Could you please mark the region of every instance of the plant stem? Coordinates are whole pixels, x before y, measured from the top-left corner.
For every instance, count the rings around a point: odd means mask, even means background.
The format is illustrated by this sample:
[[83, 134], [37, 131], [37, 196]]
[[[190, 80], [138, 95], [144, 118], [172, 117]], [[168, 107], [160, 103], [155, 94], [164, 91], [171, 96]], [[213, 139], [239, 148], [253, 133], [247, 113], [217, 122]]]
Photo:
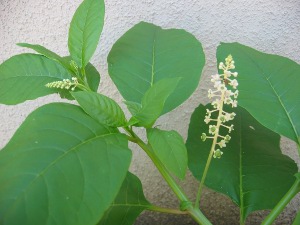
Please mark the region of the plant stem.
[[296, 173], [296, 176], [297, 178], [293, 185], [290, 189], [279, 202], [273, 209], [270, 213], [264, 220], [261, 224], [262, 225], [271, 225], [278, 216], [284, 209], [288, 203], [289, 203], [296, 194], [300, 192], [300, 173], [298, 173], [298, 177]]
[[219, 119], [223, 112], [223, 108], [224, 96], [225, 96], [224, 91], [222, 91], [220, 104], [219, 108], [220, 108], [218, 115], [217, 123], [216, 127], [217, 130], [214, 136], [213, 141], [211, 148], [206, 164], [201, 180], [197, 194], [195, 205], [196, 208], [199, 208], [200, 201], [203, 188], [208, 171], [210, 165], [217, 141], [219, 133], [219, 130], [222, 123], [223, 122]]
[[152, 205], [153, 206], [148, 207], [147, 210], [159, 212], [164, 213], [175, 214], [184, 215], [188, 214], [188, 212], [179, 210], [177, 209], [164, 208]]
[[[145, 143], [128, 127], [124, 127], [125, 131], [129, 134], [135, 139], [134, 143], [138, 144], [145, 152], [149, 157], [157, 168], [165, 180], [171, 188], [177, 197], [181, 202], [189, 203], [190, 201], [176, 182], [173, 178], [169, 173], [165, 167], [156, 156], [153, 151], [151, 147]], [[188, 204], [186, 208], [184, 209], [194, 220], [200, 224], [205, 225], [211, 225], [210, 221], [208, 220], [198, 208], [194, 208], [192, 204]]]

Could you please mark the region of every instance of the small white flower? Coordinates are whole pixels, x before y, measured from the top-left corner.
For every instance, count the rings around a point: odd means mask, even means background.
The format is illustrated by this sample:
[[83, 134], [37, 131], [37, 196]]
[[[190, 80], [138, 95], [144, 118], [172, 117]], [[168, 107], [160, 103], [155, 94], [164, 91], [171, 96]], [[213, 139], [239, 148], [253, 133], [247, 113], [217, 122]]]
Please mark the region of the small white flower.
[[220, 81], [220, 75], [218, 74], [214, 74], [216, 75], [211, 75], [212, 79], [211, 77], [211, 82], [213, 82], [213, 83], [217, 81]]
[[227, 97], [224, 99], [224, 103], [228, 105], [231, 104], [232, 104], [233, 100], [231, 98]]
[[226, 84], [219, 84], [217, 87], [218, 92], [219, 91], [223, 91], [227, 90], [226, 86], [224, 85]]
[[202, 141], [205, 141], [207, 137], [208, 136], [204, 133], [202, 133], [201, 138]]
[[224, 139], [224, 140], [226, 143], [230, 141], [231, 137], [228, 135], [226, 135]]
[[214, 125], [209, 125], [209, 133], [211, 134], [215, 134], [218, 130], [216, 126]]
[[221, 81], [215, 81], [214, 84], [214, 88], [218, 88], [219, 85], [221, 85]]
[[214, 151], [213, 157], [216, 158], [221, 158], [221, 157], [223, 154], [222, 150], [221, 152], [220, 149], [218, 149]]
[[225, 140], [221, 140], [218, 144], [220, 147], [221, 148], [226, 147], [226, 143]]
[[234, 79], [229, 83], [235, 90], [237, 88], [238, 84], [237, 80], [235, 79]]
[[213, 96], [214, 98], [214, 94], [212, 90], [210, 88], [208, 91], [208, 97], [210, 100]]
[[234, 98], [237, 98], [239, 93], [239, 91], [237, 89], [233, 94]]
[[224, 70], [224, 73], [225, 79], [230, 77], [231, 76], [231, 72], [227, 70]]
[[233, 107], [237, 107], [237, 103], [239, 103], [235, 100], [234, 100], [231, 102], [232, 106]]
[[225, 67], [223, 62], [220, 62], [219, 65], [219, 69], [224, 69], [224, 67]]
[[211, 104], [214, 108], [219, 109], [220, 104], [219, 99], [215, 99], [217, 100], [214, 100]]
[[232, 125], [227, 129], [229, 129], [229, 133], [232, 133], [230, 132], [234, 130], [234, 127], [233, 129], [234, 125]]
[[207, 124], [211, 121], [210, 116], [205, 116], [204, 122]]
[[237, 72], [233, 72], [232, 74], [235, 78], [236, 76], [237, 78], [238, 74]]

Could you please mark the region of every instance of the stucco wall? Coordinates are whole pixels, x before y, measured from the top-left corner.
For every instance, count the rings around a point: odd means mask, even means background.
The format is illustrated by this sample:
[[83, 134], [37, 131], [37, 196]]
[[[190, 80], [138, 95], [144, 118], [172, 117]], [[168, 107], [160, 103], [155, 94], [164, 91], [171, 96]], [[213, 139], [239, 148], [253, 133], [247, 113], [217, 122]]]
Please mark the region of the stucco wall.
[[[106, 60], [109, 51], [116, 40], [126, 31], [141, 20], [151, 22], [166, 28], [183, 28], [195, 35], [198, 40], [203, 44], [207, 62], [201, 79], [201, 83], [193, 96], [184, 104], [172, 112], [166, 115], [157, 122], [164, 129], [176, 129], [186, 138], [189, 118], [194, 108], [201, 102], [208, 101], [202, 96], [206, 96], [208, 76], [216, 72], [216, 65], [215, 54], [217, 45], [221, 42], [231, 42], [236, 41], [263, 51], [288, 57], [300, 64], [300, 0], [254, 0], [250, 1], [226, 0], [187, 0], [183, 1], [175, 0], [106, 0], [106, 17], [104, 29], [101, 37], [100, 44], [92, 61], [100, 72], [102, 76], [100, 91], [121, 102], [121, 97], [108, 76]], [[81, 0], [0, 0], [0, 63], [11, 56], [25, 51], [14, 44], [24, 42], [41, 44], [62, 55], [67, 55], [67, 37], [70, 20]], [[177, 201], [153, 167], [151, 163], [140, 150], [134, 149], [134, 161], [131, 167], [132, 171], [140, 177], [143, 183], [147, 197], [154, 203], [166, 206], [176, 206]], [[0, 149], [6, 144], [17, 128], [31, 111], [47, 102], [60, 100], [57, 96], [49, 96], [33, 101], [29, 101], [17, 106], [8, 106], [0, 105], [1, 124], [0, 129]], [[237, 207], [224, 197], [209, 191], [204, 194], [203, 210], [215, 224], [238, 224], [238, 214]], [[189, 219], [151, 213], [146, 213], [138, 219], [137, 224], [167, 224], [196, 224]], [[299, 200], [294, 200], [280, 218], [276, 224], [291, 224], [291, 221], [299, 207]], [[197, 184], [190, 175], [183, 185], [191, 197], [196, 194]], [[285, 138], [282, 145], [286, 153], [297, 159], [296, 146]], [[260, 212], [251, 216], [248, 220], [248, 224], [257, 224], [265, 214]]]

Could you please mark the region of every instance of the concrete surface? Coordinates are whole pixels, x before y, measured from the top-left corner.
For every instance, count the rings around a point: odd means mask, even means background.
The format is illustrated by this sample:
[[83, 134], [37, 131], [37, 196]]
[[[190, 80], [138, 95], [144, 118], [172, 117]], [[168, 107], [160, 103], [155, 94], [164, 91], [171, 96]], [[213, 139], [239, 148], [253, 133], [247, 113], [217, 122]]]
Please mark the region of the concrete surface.
[[[121, 102], [121, 97], [107, 74], [106, 58], [114, 42], [126, 31], [141, 20], [151, 22], [166, 28], [182, 28], [192, 33], [203, 45], [207, 61], [200, 84], [194, 95], [185, 103], [175, 110], [159, 119], [157, 123], [164, 129], [174, 129], [178, 131], [186, 138], [189, 118], [195, 107], [201, 102], [207, 102], [206, 95], [209, 74], [216, 73], [216, 63], [215, 54], [217, 45], [221, 42], [239, 42], [265, 52], [286, 56], [300, 64], [300, 0], [254, 0], [250, 1], [226, 0], [187, 0], [183, 1], [175, 0], [106, 0], [106, 9], [105, 24], [100, 42], [92, 61], [100, 72], [102, 76], [100, 91]], [[14, 43], [23, 42], [40, 44], [62, 55], [67, 55], [67, 37], [70, 20], [81, 0], [0, 0], [0, 63], [11, 56], [26, 51]], [[134, 148], [134, 161], [130, 169], [139, 176], [143, 182], [146, 194], [149, 200], [157, 204], [172, 207], [176, 206], [177, 202], [173, 195], [143, 152]], [[1, 124], [0, 129], [0, 149], [6, 144], [17, 128], [31, 111], [47, 102], [58, 101], [58, 97], [53, 95], [24, 103], [16, 106], [8, 106], [0, 105]], [[223, 196], [207, 190], [203, 198], [203, 212], [216, 224], [234, 225], [239, 223], [239, 214], [236, 206]], [[136, 224], [162, 225], [196, 224], [187, 218], [153, 213], [145, 213], [137, 220]], [[296, 212], [299, 208], [299, 198], [296, 198], [288, 207], [275, 224], [290, 224]], [[285, 152], [295, 159], [298, 158], [295, 145], [284, 138], [282, 144]], [[195, 196], [197, 183], [190, 175], [183, 185], [191, 197]], [[250, 216], [246, 224], [257, 225], [266, 214], [261, 211]]]

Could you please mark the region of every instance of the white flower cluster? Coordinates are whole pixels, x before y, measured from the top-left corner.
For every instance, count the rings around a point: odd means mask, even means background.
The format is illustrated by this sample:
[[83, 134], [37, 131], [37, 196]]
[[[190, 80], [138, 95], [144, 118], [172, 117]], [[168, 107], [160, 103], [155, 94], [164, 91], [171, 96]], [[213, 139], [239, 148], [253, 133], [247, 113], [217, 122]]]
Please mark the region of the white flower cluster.
[[[213, 136], [207, 136], [207, 133], [202, 133], [201, 139], [204, 141], [208, 138], [213, 139], [213, 146], [212, 146], [214, 158], [220, 158], [223, 153], [220, 149], [215, 149], [216, 144], [221, 148], [225, 147], [231, 138], [228, 134], [224, 136], [219, 134], [220, 128], [223, 127], [227, 129], [229, 134], [233, 129], [233, 125], [227, 125], [226, 123], [234, 119], [236, 115], [234, 112], [228, 112], [224, 111], [223, 106], [226, 105], [230, 105], [233, 107], [237, 107], [237, 98], [239, 93], [237, 89], [238, 82], [235, 78], [238, 76], [238, 72], [231, 72], [230, 70], [235, 68], [234, 62], [232, 57], [230, 54], [225, 60], [225, 65], [222, 61], [219, 65], [219, 69], [223, 70], [223, 74], [216, 74], [211, 76], [211, 81], [214, 85], [214, 90], [208, 89], [208, 97], [213, 100], [211, 104], [214, 109], [210, 110], [206, 109], [206, 115], [204, 120], [206, 124], [213, 122], [217, 124], [213, 125], [209, 125], [209, 131], [208, 133]], [[216, 114], [215, 118], [211, 118], [213, 114]], [[230, 86], [231, 91], [226, 87]]]
[[67, 89], [67, 90], [71, 89], [73, 92], [78, 84], [78, 81], [76, 77], [72, 77], [72, 80], [68, 79], [63, 79], [63, 81], [56, 81], [49, 83], [48, 82], [45, 86], [49, 88], [54, 88]]

